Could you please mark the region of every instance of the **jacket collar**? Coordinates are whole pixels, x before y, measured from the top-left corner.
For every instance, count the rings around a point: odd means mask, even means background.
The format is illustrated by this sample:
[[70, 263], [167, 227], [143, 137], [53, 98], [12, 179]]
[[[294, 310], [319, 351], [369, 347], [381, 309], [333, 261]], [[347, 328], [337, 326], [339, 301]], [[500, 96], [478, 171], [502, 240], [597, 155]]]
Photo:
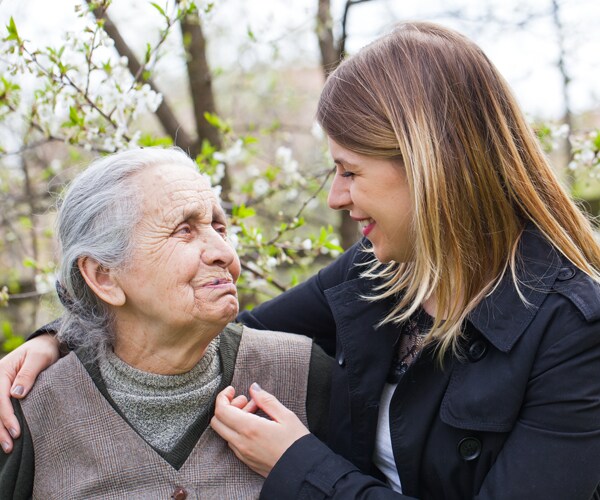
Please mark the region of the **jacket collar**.
[[519, 296], [512, 274], [508, 269], [498, 285], [469, 315], [469, 320], [494, 347], [503, 352], [509, 352], [528, 326], [555, 282], [563, 261], [557, 250], [545, 239], [538, 229], [529, 223], [525, 229], [519, 241], [516, 260], [516, 274], [518, 286], [526, 302]]

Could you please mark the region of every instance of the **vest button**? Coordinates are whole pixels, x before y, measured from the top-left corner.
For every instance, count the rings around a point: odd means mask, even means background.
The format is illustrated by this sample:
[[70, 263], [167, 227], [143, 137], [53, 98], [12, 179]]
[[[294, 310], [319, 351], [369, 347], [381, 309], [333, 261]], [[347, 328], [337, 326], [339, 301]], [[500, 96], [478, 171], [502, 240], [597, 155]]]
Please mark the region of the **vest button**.
[[480, 456], [481, 450], [481, 444], [480, 440], [474, 437], [466, 437], [461, 440], [458, 444], [458, 449], [459, 453], [463, 460], [467, 461], [471, 461], [476, 459]]
[[180, 487], [176, 487], [171, 497], [172, 499], [177, 500], [185, 500], [187, 497], [187, 492], [184, 488]]

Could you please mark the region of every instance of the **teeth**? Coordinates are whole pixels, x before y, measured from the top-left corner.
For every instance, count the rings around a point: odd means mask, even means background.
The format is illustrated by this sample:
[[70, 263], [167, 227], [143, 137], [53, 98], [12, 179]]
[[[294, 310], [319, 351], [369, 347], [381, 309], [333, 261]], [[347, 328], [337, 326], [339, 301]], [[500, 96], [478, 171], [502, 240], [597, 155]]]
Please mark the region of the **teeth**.
[[367, 219], [360, 221], [361, 228], [362, 227], [366, 227], [373, 222], [373, 219]]

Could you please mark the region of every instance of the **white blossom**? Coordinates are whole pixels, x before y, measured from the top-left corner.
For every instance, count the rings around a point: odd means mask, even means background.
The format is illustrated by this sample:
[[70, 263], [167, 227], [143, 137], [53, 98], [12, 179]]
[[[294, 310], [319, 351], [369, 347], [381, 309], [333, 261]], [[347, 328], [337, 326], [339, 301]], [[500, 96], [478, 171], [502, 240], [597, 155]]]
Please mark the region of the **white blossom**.
[[322, 128], [319, 123], [316, 121], [312, 124], [311, 131], [311, 135], [315, 138], [321, 141], [324, 137], [324, 133]]
[[253, 193], [258, 197], [265, 195], [268, 191], [269, 190], [269, 186], [268, 182], [264, 179], [262, 178], [258, 178], [253, 184]]
[[301, 246], [304, 250], [309, 251], [312, 249], [312, 242], [311, 240], [307, 238], [308, 239], [303, 240], [301, 244]]

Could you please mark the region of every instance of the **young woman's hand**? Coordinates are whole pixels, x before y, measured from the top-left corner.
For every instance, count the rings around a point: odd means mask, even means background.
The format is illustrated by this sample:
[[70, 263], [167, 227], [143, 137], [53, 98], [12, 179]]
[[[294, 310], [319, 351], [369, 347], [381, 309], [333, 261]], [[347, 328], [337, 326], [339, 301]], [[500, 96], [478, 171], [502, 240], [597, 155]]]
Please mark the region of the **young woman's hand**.
[[30, 390], [39, 374], [45, 369], [58, 360], [59, 356], [59, 343], [53, 335], [42, 335], [27, 342], [0, 359], [0, 445], [5, 453], [11, 452], [13, 447], [12, 440], [20, 435], [20, 426], [15, 416], [10, 398], [23, 398]]
[[[215, 414], [211, 421], [211, 426], [222, 438], [226, 440], [237, 457], [253, 470], [265, 478], [283, 454], [295, 441], [309, 432], [296, 415], [279, 402], [274, 396], [263, 390], [257, 384], [253, 384], [250, 389], [251, 400], [248, 402], [246, 398], [242, 396], [235, 397], [235, 390], [231, 386], [223, 390], [216, 398]], [[271, 420], [253, 414], [258, 408], [269, 416]]]

